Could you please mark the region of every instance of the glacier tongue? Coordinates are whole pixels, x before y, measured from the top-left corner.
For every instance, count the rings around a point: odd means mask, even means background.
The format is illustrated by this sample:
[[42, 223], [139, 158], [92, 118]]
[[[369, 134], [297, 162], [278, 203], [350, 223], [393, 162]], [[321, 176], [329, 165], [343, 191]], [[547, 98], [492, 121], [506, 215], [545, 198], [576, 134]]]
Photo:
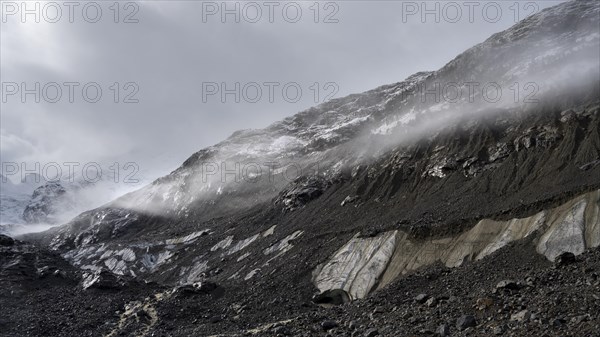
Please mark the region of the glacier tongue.
[[341, 289], [345, 291], [349, 294], [351, 299], [357, 299], [365, 297], [379, 282], [379, 278], [385, 270], [394, 252], [397, 231], [385, 233], [373, 238], [361, 238], [357, 236], [353, 238], [343, 247], [323, 266], [316, 271], [316, 275], [314, 279], [315, 284], [320, 291], [324, 292], [328, 290]]
[[406, 233], [399, 231], [390, 231], [371, 238], [362, 238], [357, 235], [339, 250], [323, 265], [316, 268], [313, 274], [313, 282], [321, 293], [337, 290], [343, 290], [353, 299], [363, 298], [371, 292], [388, 284], [399, 276], [440, 261], [448, 267], [459, 267], [464, 261], [481, 259], [514, 241], [535, 235], [537, 239], [536, 250], [551, 261], [564, 252], [570, 252], [578, 255], [588, 248], [598, 247], [600, 243], [600, 189], [571, 200], [555, 208], [540, 212], [530, 217], [505, 221], [485, 219], [480, 221], [468, 231], [456, 236], [429, 239], [422, 241], [411, 239]]

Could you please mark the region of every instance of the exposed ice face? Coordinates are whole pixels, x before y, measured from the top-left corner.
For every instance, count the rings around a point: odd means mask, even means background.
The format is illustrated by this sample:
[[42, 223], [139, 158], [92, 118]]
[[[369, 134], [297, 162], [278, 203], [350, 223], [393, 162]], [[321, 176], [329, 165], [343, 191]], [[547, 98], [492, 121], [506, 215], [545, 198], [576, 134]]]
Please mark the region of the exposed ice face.
[[267, 230], [263, 232], [262, 236], [263, 238], [266, 237], [273, 235], [277, 226], [278, 225], [274, 225], [268, 229]]
[[247, 281], [254, 277], [256, 275], [260, 272], [260, 269], [258, 268], [250, 271], [244, 278], [245, 281]]
[[212, 247], [211, 248], [210, 250], [212, 251], [216, 251], [220, 249], [225, 249], [229, 247], [232, 244], [234, 236], [229, 236], [228, 237], [218, 243]]
[[98, 274], [92, 273], [85, 273], [82, 282], [82, 286], [84, 290], [89, 288], [90, 287], [98, 281], [100, 277]]
[[[160, 271], [161, 267], [170, 263], [176, 254], [202, 237], [210, 234], [210, 230], [200, 230], [184, 236], [152, 242], [139, 242], [127, 244], [121, 243], [104, 243], [96, 244], [89, 240], [82, 240], [82, 245], [67, 252], [63, 256], [72, 263], [84, 269], [97, 270], [104, 268], [115, 274], [135, 276], [144, 274], [148, 275]], [[204, 260], [198, 260], [196, 266], [188, 268], [189, 274], [185, 276], [189, 279], [197, 279], [199, 274], [208, 268], [208, 262]]]
[[245, 253], [236, 259], [237, 262], [239, 262], [245, 259], [251, 255], [252, 254], [248, 252], [246, 253]]
[[586, 224], [585, 213], [587, 206], [587, 200], [583, 199], [569, 209], [567, 214], [562, 221], [558, 222], [549, 230], [542, 237], [537, 247], [538, 251], [543, 254], [552, 261], [563, 252], [570, 252], [579, 255], [586, 249], [586, 243], [585, 230]]
[[315, 271], [314, 283], [321, 292], [334, 289], [341, 289], [345, 291], [350, 295], [351, 299], [357, 299], [365, 297], [377, 283], [379, 279], [385, 270], [393, 254], [396, 243], [396, 231], [380, 235], [374, 238], [354, 238], [334, 254], [334, 255], [326, 264]]
[[551, 261], [565, 251], [579, 255], [587, 248], [600, 247], [600, 189], [571, 200], [555, 208], [543, 211], [530, 217], [505, 221], [486, 219], [480, 221], [470, 229], [458, 235], [454, 236], [424, 240], [411, 240], [406, 233], [395, 231], [383, 233], [373, 238], [361, 238], [356, 236], [340, 249], [324, 264], [315, 269], [313, 279], [315, 286], [322, 292], [339, 289], [346, 291], [352, 299], [362, 298], [377, 287], [380, 288], [391, 282], [398, 276], [440, 261], [448, 267], [456, 267], [469, 260], [478, 260], [483, 258], [512, 242], [533, 235], [537, 236], [536, 250]]
[[294, 246], [290, 243], [299, 237], [303, 234], [303, 231], [299, 230], [300, 231], [296, 231], [278, 242], [270, 247], [264, 250], [263, 254], [268, 255], [272, 254], [276, 252], [279, 252], [278, 256], [290, 250]]
[[242, 240], [233, 245], [225, 254], [227, 255], [231, 255], [240, 251], [246, 248], [247, 247], [259, 238], [260, 234], [255, 234], [255, 235], [248, 238]]
[[184, 243], [189, 243], [196, 239], [197, 238], [204, 235], [208, 235], [210, 232], [210, 230], [206, 229], [205, 230], [197, 231], [182, 237], [174, 238], [165, 240], [165, 244], [170, 245], [174, 245]]
[[180, 273], [181, 278], [180, 280], [180, 284], [192, 284], [199, 281], [203, 279], [202, 275], [209, 267], [207, 261], [197, 260], [193, 265], [189, 267], [185, 267], [181, 268]]
[[[248, 262], [248, 269], [244, 266], [237, 271], [246, 273], [247, 281], [255, 276], [260, 269], [265, 267], [273, 260], [280, 257], [294, 247], [293, 242], [302, 235], [303, 231], [297, 231], [276, 241], [268, 248], [264, 250], [264, 254], [253, 254], [250, 247], [260, 241], [269, 240], [276, 234], [277, 224], [264, 228], [253, 235], [236, 240], [234, 235], [225, 236], [231, 229], [222, 232], [218, 229], [207, 229], [194, 231], [188, 234], [160, 240], [139, 239], [126, 243], [120, 241], [96, 243], [96, 236], [83, 236], [79, 241], [77, 248], [69, 250], [63, 255], [67, 260], [83, 269], [94, 271], [106, 270], [117, 275], [121, 275], [147, 278], [166, 278], [179, 284], [190, 284], [210, 277], [215, 269], [219, 270], [219, 261], [228, 256], [232, 256], [232, 260], [239, 262]], [[124, 214], [120, 214], [120, 218], [109, 212], [97, 217], [95, 221], [102, 222], [110, 218], [118, 220], [129, 217]], [[265, 255], [270, 257], [263, 267], [258, 268], [258, 261], [266, 259]], [[92, 224], [86, 235], [97, 230], [97, 224]], [[217, 236], [220, 240], [215, 240], [212, 236]], [[212, 245], [206, 245], [207, 240]]]

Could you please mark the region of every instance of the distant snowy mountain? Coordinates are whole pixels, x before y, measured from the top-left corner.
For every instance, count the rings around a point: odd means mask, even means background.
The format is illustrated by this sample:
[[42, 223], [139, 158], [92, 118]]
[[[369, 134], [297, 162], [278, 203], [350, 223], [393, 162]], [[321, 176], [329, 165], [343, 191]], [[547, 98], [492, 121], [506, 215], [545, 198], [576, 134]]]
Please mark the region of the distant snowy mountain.
[[24, 221], [23, 216], [23, 212], [29, 201], [34, 190], [45, 183], [39, 175], [33, 174], [28, 174], [19, 183], [13, 183], [7, 176], [0, 175], [0, 225], [11, 224], [22, 224]]
[[5, 224], [17, 224], [25, 222], [22, 216], [25, 208], [29, 202], [31, 196], [27, 195], [20, 195], [14, 194], [8, 195], [2, 194], [0, 197], [0, 225]]
[[23, 211], [23, 218], [28, 223], [56, 223], [53, 217], [62, 211], [68, 210], [74, 206], [73, 201], [68, 199], [67, 191], [59, 182], [51, 182], [37, 188], [34, 192], [31, 199]]
[[144, 181], [139, 177], [137, 182], [130, 180], [124, 182], [111, 174], [111, 170], [105, 169], [99, 181], [91, 181], [80, 175], [66, 176], [57, 181], [47, 181], [42, 176], [35, 174], [27, 174], [19, 183], [14, 183], [6, 177], [1, 177], [0, 210], [0, 232], [9, 233], [23, 233], [44, 230], [52, 226], [66, 222], [78, 214], [88, 209], [100, 206], [138, 187]]

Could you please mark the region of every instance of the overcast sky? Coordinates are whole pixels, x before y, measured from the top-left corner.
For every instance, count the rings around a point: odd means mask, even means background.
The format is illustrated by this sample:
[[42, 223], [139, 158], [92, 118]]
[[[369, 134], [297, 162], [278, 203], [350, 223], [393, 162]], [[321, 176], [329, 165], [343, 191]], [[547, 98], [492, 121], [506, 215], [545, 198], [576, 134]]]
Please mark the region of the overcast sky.
[[[40, 23], [35, 23], [35, 14], [27, 14], [23, 20], [20, 2], [2, 1], [2, 13], [0, 53], [2, 91], [0, 143], [2, 162], [98, 162], [102, 164], [136, 162], [148, 179], [176, 169], [192, 153], [222, 140], [238, 129], [260, 128], [321, 102], [327, 96], [339, 97], [399, 81], [418, 71], [437, 70], [464, 50], [509, 27], [533, 11], [557, 4], [562, 1], [525, 2], [501, 1], [502, 15], [496, 20], [495, 7], [479, 1], [479, 6], [469, 7], [460, 1], [446, 7], [440, 2], [440, 22], [430, 13], [422, 23], [421, 9], [403, 1], [368, 1], [306, 2], [283, 2], [274, 6], [258, 1], [263, 16], [257, 17], [256, 6], [238, 2], [227, 2], [229, 10], [240, 5], [240, 22], [236, 22], [235, 14], [227, 14], [223, 20], [221, 2], [181, 1], [143, 1], [120, 5], [118, 12], [111, 1], [88, 5], [83, 1], [71, 9], [57, 2], [62, 14], [59, 19], [54, 5], [40, 2]], [[228, 94], [224, 103], [210, 83], [226, 83], [230, 90], [240, 83], [240, 102], [235, 102], [234, 94]], [[40, 84], [40, 103], [35, 102], [35, 94], [21, 95], [23, 89], [35, 89], [35, 82]], [[84, 85], [95, 81], [103, 92], [94, 104], [96, 85], [88, 85], [86, 98], [82, 93]], [[269, 86], [264, 82], [278, 82], [273, 87], [273, 102], [269, 102]], [[252, 82], [258, 83], [262, 91], [262, 98], [256, 99], [256, 86]], [[61, 99], [56, 99], [56, 86], [55, 81], [62, 91]], [[303, 95], [295, 102], [297, 86]], [[461, 8], [462, 16], [456, 20], [456, 8]], [[69, 87], [73, 89], [73, 103], [69, 101]], [[426, 2], [429, 9], [435, 8], [436, 2]], [[29, 9], [35, 11], [35, 2], [29, 1]], [[287, 83], [288, 95], [284, 97], [282, 90]], [[98, 7], [102, 9], [101, 17], [95, 14]], [[300, 3], [301, 17], [295, 15]], [[317, 100], [315, 82], [319, 87]]]

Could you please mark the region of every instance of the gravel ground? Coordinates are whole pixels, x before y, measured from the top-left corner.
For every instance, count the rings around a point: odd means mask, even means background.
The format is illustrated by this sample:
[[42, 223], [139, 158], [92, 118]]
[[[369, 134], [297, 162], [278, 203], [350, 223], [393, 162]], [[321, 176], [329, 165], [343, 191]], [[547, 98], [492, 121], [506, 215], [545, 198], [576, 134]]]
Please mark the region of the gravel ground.
[[57, 255], [21, 242], [10, 245], [7, 238], [0, 247], [0, 299], [2, 310], [0, 336], [98, 336], [102, 335], [123, 336], [207, 336], [211, 335], [236, 336], [527, 336], [600, 336], [600, 249], [590, 250], [572, 260], [567, 256], [553, 264], [534, 252], [531, 244], [523, 241], [514, 243], [479, 261], [469, 263], [457, 268], [448, 268], [438, 265], [427, 267], [401, 279], [365, 299], [344, 305], [324, 307], [293, 296], [281, 297], [278, 283], [273, 283], [273, 291], [264, 288], [262, 293], [240, 293], [242, 289], [214, 287], [203, 289], [181, 288], [174, 292], [173, 288], [108, 277], [102, 286], [84, 290], [81, 285], [81, 273], [70, 266]]

